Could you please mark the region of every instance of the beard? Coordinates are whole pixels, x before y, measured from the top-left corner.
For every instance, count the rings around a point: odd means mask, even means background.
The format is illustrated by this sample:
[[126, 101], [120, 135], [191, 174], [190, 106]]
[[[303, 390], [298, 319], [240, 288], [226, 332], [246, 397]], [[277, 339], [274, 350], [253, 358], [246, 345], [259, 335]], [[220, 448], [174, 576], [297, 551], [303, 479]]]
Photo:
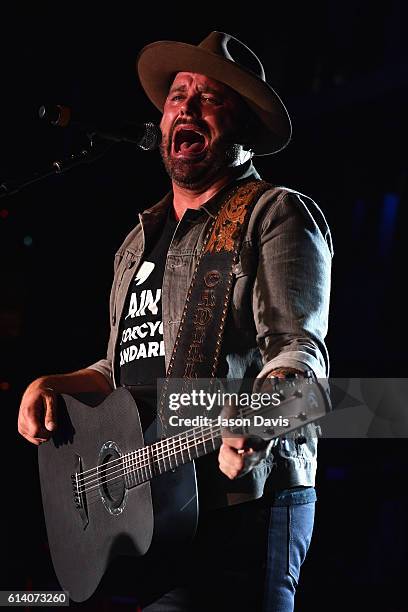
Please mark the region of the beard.
[[172, 135], [174, 130], [172, 130], [168, 140], [162, 142], [160, 146], [160, 152], [166, 171], [174, 183], [182, 187], [189, 189], [196, 189], [210, 184], [220, 175], [230, 167], [237, 165], [242, 148], [240, 144], [233, 143], [235, 134], [228, 134], [226, 133], [215, 141], [211, 142], [205, 152], [205, 156], [198, 161], [173, 158], [171, 154]]

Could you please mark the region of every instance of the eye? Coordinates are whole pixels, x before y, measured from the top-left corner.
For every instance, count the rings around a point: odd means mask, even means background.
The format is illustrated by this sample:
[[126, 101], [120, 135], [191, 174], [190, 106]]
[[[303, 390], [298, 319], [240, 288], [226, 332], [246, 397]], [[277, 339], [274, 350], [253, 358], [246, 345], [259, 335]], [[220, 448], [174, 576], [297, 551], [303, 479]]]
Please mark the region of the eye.
[[216, 105], [221, 104], [221, 101], [217, 98], [213, 96], [205, 95], [203, 95], [202, 98], [203, 101], [207, 103], [212, 105]]
[[175, 102], [179, 101], [183, 99], [183, 95], [179, 94], [176, 94], [170, 97], [170, 101]]

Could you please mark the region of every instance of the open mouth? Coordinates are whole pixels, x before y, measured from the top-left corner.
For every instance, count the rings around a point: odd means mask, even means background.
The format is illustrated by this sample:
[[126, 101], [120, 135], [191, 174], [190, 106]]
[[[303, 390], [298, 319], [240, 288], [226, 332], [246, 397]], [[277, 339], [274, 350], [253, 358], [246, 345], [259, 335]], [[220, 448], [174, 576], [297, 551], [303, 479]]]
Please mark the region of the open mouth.
[[176, 156], [183, 157], [194, 157], [202, 155], [207, 147], [207, 141], [204, 135], [194, 128], [184, 126], [177, 129], [173, 138], [173, 145]]

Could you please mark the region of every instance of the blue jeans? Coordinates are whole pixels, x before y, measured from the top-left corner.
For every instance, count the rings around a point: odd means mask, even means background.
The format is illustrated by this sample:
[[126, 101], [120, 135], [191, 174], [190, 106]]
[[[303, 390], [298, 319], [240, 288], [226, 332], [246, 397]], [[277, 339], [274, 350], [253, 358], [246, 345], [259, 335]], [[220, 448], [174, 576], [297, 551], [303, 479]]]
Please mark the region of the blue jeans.
[[[165, 560], [168, 576], [172, 567], [177, 567], [178, 581], [182, 576], [188, 583], [180, 588], [171, 588], [153, 603], [143, 608], [147, 612], [168, 612], [197, 611], [225, 612], [232, 610], [239, 612], [260, 612], [263, 606], [264, 612], [292, 612], [294, 608], [294, 597], [301, 567], [309, 547], [313, 528], [316, 493], [313, 487], [298, 487], [281, 491], [269, 500], [258, 500], [214, 511], [201, 519], [201, 527], [192, 553], [188, 558], [188, 565], [193, 574], [188, 580], [188, 567], [181, 570], [182, 564], [170, 564]], [[151, 573], [155, 578], [158, 574], [157, 569]]]
[[276, 505], [271, 507], [268, 540], [268, 545], [264, 607], [264, 612], [292, 612], [294, 608], [294, 600], [296, 588], [299, 580], [300, 568], [306, 556], [312, 536], [315, 510], [315, 502], [311, 501], [307, 503], [293, 503], [289, 505]]
[[[255, 612], [289, 612], [293, 610], [295, 588], [299, 575], [300, 566], [304, 559], [310, 542], [314, 512], [315, 489], [303, 487], [300, 491], [288, 490], [282, 491], [267, 502], [262, 499], [209, 511], [201, 515], [196, 538], [188, 550], [170, 550], [149, 562], [143, 559], [140, 567], [136, 567], [137, 561], [123, 560], [119, 576], [142, 604], [142, 609], [148, 612]], [[115, 588], [122, 590], [117, 582]]]

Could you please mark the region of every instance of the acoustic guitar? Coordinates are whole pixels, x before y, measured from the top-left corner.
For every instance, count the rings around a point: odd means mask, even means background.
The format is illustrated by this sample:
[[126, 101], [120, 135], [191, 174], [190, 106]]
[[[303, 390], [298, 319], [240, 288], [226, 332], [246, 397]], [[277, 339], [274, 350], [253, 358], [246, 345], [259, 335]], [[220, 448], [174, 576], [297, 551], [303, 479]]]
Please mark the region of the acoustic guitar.
[[[221, 444], [223, 429], [215, 420], [206, 426], [193, 427], [169, 437], [157, 439], [157, 421], [143, 429], [138, 407], [132, 394], [126, 388], [117, 388], [99, 405], [89, 405], [67, 395], [60, 396], [58, 407], [58, 427], [50, 440], [39, 447], [38, 454], [41, 491], [49, 544], [55, 572], [62, 587], [74, 601], [83, 601], [93, 594], [110, 563], [115, 557], [123, 555], [142, 556], [151, 551], [186, 544], [194, 537], [198, 516], [198, 501], [194, 459], [217, 450]], [[257, 416], [279, 416], [287, 419], [288, 425], [265, 428], [263, 437], [270, 439], [286, 433], [324, 416], [329, 410], [328, 394], [316, 383], [306, 380], [295, 388], [284, 383], [279, 392], [282, 400], [278, 408], [271, 406], [256, 410]], [[259, 436], [261, 430], [246, 417], [239, 433], [250, 436]]]

